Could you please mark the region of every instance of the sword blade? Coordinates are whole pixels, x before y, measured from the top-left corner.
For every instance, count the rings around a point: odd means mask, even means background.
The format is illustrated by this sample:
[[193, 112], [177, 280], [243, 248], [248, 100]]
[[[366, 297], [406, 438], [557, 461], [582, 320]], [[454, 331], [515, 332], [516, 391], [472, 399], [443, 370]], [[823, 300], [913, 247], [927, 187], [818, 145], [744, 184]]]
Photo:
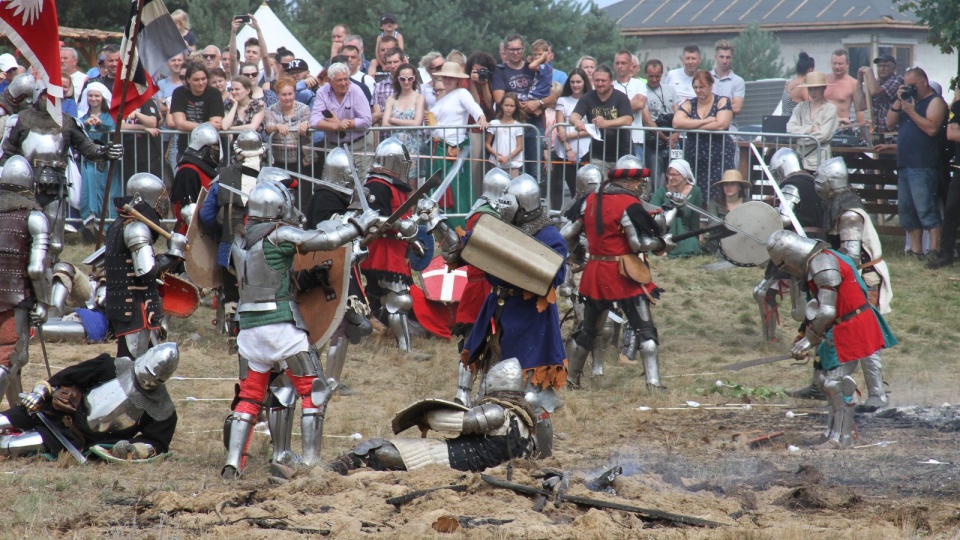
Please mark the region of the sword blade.
[[423, 185], [411, 194], [404, 203], [399, 206], [388, 218], [380, 228], [376, 234], [369, 235], [363, 239], [360, 246], [365, 247], [379, 237], [381, 233], [385, 233], [391, 229], [392, 225], [401, 219], [404, 214], [416, 205], [419, 200], [427, 195], [430, 190], [438, 186], [441, 182], [441, 170], [437, 170], [425, 181]]
[[369, 201], [368, 201], [354, 164], [353, 156], [346, 147], [344, 144], [344, 150], [346, 151], [350, 161], [351, 176], [354, 183], [355, 192], [362, 210], [365, 213], [370, 211]]
[[355, 192], [352, 189], [324, 180], [297, 173], [290, 171], [286, 171], [290, 176], [316, 184], [344, 194], [351, 195]]
[[790, 353], [769, 357], [751, 360], [732, 364], [720, 367], [724, 369], [732, 371], [738, 371], [745, 368], [794, 358]]
[[438, 203], [446, 190], [452, 182], [457, 176], [465, 160], [465, 154], [461, 150], [453, 166], [448, 173], [441, 184], [430, 197], [434, 202]]
[[34, 413], [41, 421], [53, 434], [64, 447], [82, 466], [88, 461], [81, 453], [52, 423], [42, 412], [38, 411]]
[[[749, 145], [752, 151], [757, 158], [762, 170], [768, 179], [779, 201], [783, 204], [784, 198], [782, 191], [779, 186], [778, 182], [776, 181], [755, 144], [752, 141]], [[786, 209], [786, 212], [796, 232], [800, 235], [806, 237], [806, 234], [792, 209]]]
[[52, 377], [52, 375], [47, 353], [46, 347], [45, 340], [43, 335], [42, 324], [37, 324], [35, 327], [38, 340], [41, 347], [41, 350], [48, 378]]

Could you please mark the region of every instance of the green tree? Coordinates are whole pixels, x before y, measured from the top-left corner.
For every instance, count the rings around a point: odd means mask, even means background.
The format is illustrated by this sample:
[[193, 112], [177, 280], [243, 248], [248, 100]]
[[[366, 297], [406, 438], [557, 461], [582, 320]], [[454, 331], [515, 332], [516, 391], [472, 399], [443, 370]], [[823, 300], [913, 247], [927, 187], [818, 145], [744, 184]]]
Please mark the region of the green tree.
[[[920, 23], [929, 27], [930, 31], [928, 41], [932, 44], [939, 47], [944, 54], [951, 54], [960, 49], [960, 5], [956, 2], [944, 2], [940, 0], [898, 0], [897, 9], [901, 12], [913, 12], [917, 17]], [[951, 89], [956, 88], [960, 85], [960, 56], [958, 56], [958, 75], [951, 79]]]
[[415, 63], [426, 52], [437, 50], [445, 53], [456, 48], [468, 55], [477, 50], [487, 51], [496, 57], [500, 40], [509, 33], [516, 32], [524, 35], [528, 44], [539, 37], [551, 42], [555, 53], [555, 69], [570, 70], [582, 54], [596, 56], [602, 62], [611, 62], [615, 52], [622, 48], [638, 49], [639, 40], [627, 41], [621, 37], [615, 22], [593, 3], [584, 6], [574, 0], [487, 0], [483, 2], [472, 0], [300, 0], [294, 4], [273, 7], [299, 40], [319, 58], [325, 59], [329, 56], [331, 31], [334, 25], [342, 23], [348, 25], [352, 32], [363, 37], [368, 58], [373, 55], [376, 37], [379, 33], [379, 16], [387, 11], [397, 14], [407, 53]]
[[[185, 0], [181, 5], [175, 6], [173, 1], [166, 4], [171, 12], [178, 7], [182, 7], [189, 15], [193, 33], [197, 38], [197, 51], [201, 50], [206, 46], [212, 44], [222, 49], [228, 44], [232, 20], [235, 15], [242, 14], [253, 14], [261, 2], [253, 0]], [[268, 35], [264, 35], [270, 50], [276, 50], [276, 45], [270, 42]]]
[[76, 28], [94, 29], [123, 32], [131, 5], [131, 0], [103, 0], [65, 1], [61, 0], [57, 2], [57, 10], [58, 20], [61, 26]]
[[732, 41], [736, 48], [734, 64], [735, 72], [747, 81], [753, 81], [763, 79], [784, 77], [787, 71], [783, 62], [780, 58], [780, 41], [773, 33], [761, 30], [758, 24], [752, 23]]

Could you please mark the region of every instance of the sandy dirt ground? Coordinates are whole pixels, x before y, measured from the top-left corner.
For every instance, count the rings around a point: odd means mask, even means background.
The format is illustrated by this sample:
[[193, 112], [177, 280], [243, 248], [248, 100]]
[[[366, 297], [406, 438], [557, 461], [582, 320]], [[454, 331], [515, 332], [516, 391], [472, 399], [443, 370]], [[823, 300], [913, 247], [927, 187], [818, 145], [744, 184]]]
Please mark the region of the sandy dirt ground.
[[[589, 379], [583, 391], [562, 393], [563, 405], [555, 414], [555, 457], [538, 462], [518, 462], [486, 471], [489, 476], [539, 488], [544, 467], [570, 473], [568, 494], [713, 521], [717, 527], [689, 526], [620, 510], [598, 509], [549, 498], [539, 512], [534, 497], [491, 486], [479, 476], [433, 466], [413, 472], [355, 471], [345, 478], [321, 467], [301, 471], [286, 485], [273, 485], [268, 478], [269, 436], [257, 430], [248, 468], [240, 481], [229, 485], [218, 477], [224, 454], [220, 433], [236, 380], [236, 359], [226, 353], [226, 340], [209, 325], [214, 313], [203, 307], [191, 319], [174, 321], [170, 336], [183, 350], [179, 371], [168, 384], [181, 416], [170, 459], [151, 465], [76, 465], [67, 455], [52, 463], [39, 458], [0, 460], [0, 495], [7, 503], [0, 537], [139, 538], [283, 538], [328, 536], [332, 538], [779, 538], [956, 538], [960, 533], [960, 448], [960, 407], [946, 403], [955, 397], [956, 373], [907, 370], [910, 362], [941, 361], [925, 353], [930, 336], [908, 319], [900, 320], [901, 336], [916, 334], [915, 343], [885, 354], [895, 409], [857, 416], [861, 447], [843, 451], [816, 450], [825, 424], [820, 403], [787, 399], [778, 390], [809, 382], [809, 366], [791, 367], [785, 362], [732, 373], [717, 369], [722, 364], [781, 353], [785, 346], [759, 343], [756, 308], [745, 292], [758, 279], [756, 268], [704, 275], [698, 268], [702, 261], [659, 268], [662, 284], [670, 293], [656, 309], [661, 329], [666, 392], [649, 395], [635, 366], [620, 366], [610, 348], [604, 377]], [[351, 349], [344, 378], [358, 394], [333, 398], [328, 411], [322, 457], [330, 461], [358, 442], [351, 437], [390, 436], [389, 421], [403, 406], [423, 397], [451, 397], [455, 386], [455, 344], [417, 337], [414, 348], [433, 354], [429, 361], [416, 361], [397, 354], [389, 338], [376, 338]], [[54, 370], [112, 349], [114, 345], [47, 344]], [[615, 465], [624, 470], [607, 492], [590, 491], [584, 484]], [[736, 395], [732, 388], [714, 386], [717, 380], [771, 390], [770, 399]], [[385, 500], [421, 489], [462, 486], [435, 491], [396, 507]], [[27, 388], [44, 373], [38, 349], [24, 372]], [[747, 440], [782, 430], [783, 435], [754, 446]], [[704, 289], [728, 291], [705, 298]]]

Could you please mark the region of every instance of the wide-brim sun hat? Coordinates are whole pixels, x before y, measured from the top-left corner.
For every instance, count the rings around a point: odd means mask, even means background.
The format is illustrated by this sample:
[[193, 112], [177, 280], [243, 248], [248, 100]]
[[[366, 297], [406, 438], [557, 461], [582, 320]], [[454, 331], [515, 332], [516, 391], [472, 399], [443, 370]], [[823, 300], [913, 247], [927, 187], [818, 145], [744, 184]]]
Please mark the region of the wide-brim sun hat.
[[752, 184], [748, 181], [743, 179], [742, 175], [739, 170], [733, 169], [729, 169], [724, 172], [720, 181], [716, 182], [715, 185], [730, 184], [739, 184], [748, 186]]
[[448, 61], [443, 64], [440, 70], [432, 74], [432, 78], [443, 77], [449, 77], [461, 79], [469, 78], [469, 75], [465, 74], [461, 65], [455, 62]]
[[825, 87], [834, 85], [826, 83], [827, 77], [825, 73], [821, 72], [810, 72], [805, 77], [804, 84], [797, 85], [802, 88]]

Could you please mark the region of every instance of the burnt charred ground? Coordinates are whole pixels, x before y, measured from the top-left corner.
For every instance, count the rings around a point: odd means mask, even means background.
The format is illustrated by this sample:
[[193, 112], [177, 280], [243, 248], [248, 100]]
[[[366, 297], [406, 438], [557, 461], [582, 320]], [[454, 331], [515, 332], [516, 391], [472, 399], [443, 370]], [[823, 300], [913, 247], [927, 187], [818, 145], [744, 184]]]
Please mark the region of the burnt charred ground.
[[[759, 335], [759, 313], [750, 295], [761, 269], [702, 270], [710, 260], [656, 261], [655, 279], [667, 291], [654, 311], [663, 344], [662, 371], [668, 392], [649, 395], [635, 366], [619, 366], [610, 348], [604, 378], [588, 380], [583, 392], [561, 392], [564, 405], [555, 415], [555, 457], [539, 462], [515, 464], [513, 482], [540, 487], [534, 476], [542, 466], [571, 471], [570, 493], [724, 523], [720, 528], [675, 527], [620, 511], [590, 509], [568, 503], [533, 511], [534, 499], [489, 486], [474, 475], [433, 467], [410, 473], [356, 472], [345, 478], [319, 468], [298, 474], [287, 486], [273, 486], [267, 479], [268, 436], [255, 434], [248, 472], [237, 484], [226, 484], [218, 478], [224, 455], [220, 430], [232, 396], [237, 360], [226, 353], [226, 340], [209, 325], [214, 313], [203, 307], [190, 319], [173, 321], [171, 339], [181, 344], [182, 357], [177, 377], [168, 383], [181, 417], [171, 459], [151, 466], [75, 465], [67, 455], [53, 463], [35, 459], [0, 460], [0, 495], [8, 504], [0, 537], [65, 536], [80, 538], [148, 537], [167, 538], [221, 537], [242, 538], [318, 536], [325, 531], [335, 538], [639, 538], [955, 538], [960, 507], [956, 407], [942, 405], [957, 401], [956, 348], [960, 339], [957, 270], [949, 268], [937, 274], [894, 254], [889, 256], [896, 297], [889, 320], [902, 345], [883, 354], [893, 405], [927, 407], [857, 416], [861, 448], [842, 451], [813, 450], [825, 423], [818, 403], [788, 399], [776, 390], [808, 384], [811, 368], [782, 362], [730, 373], [718, 369], [721, 365], [785, 352], [795, 330], [785, 309], [779, 344], [763, 344]], [[374, 339], [353, 349], [343, 375], [359, 395], [335, 397], [328, 412], [322, 456], [331, 460], [355, 444], [350, 435], [389, 436], [389, 421], [401, 407], [422, 397], [451, 397], [455, 384], [456, 347], [453, 343], [418, 338], [414, 347], [434, 353], [431, 360], [417, 363], [395, 353], [390, 339]], [[53, 370], [116, 349], [114, 345], [47, 344]], [[625, 473], [613, 482], [616, 495], [591, 492], [582, 484], [617, 464]], [[413, 491], [452, 484], [467, 485], [465, 492], [436, 491], [396, 508], [384, 501]], [[45, 374], [37, 346], [23, 380], [28, 388]], [[437, 533], [432, 526], [447, 515], [463, 524], [452, 534]], [[783, 435], [753, 447], [744, 441], [782, 430]], [[753, 390], [736, 395], [733, 387], [715, 387], [716, 381]], [[70, 248], [67, 260], [80, 260], [85, 254]], [[505, 466], [486, 473], [506, 479]], [[707, 410], [719, 405], [738, 409]]]

